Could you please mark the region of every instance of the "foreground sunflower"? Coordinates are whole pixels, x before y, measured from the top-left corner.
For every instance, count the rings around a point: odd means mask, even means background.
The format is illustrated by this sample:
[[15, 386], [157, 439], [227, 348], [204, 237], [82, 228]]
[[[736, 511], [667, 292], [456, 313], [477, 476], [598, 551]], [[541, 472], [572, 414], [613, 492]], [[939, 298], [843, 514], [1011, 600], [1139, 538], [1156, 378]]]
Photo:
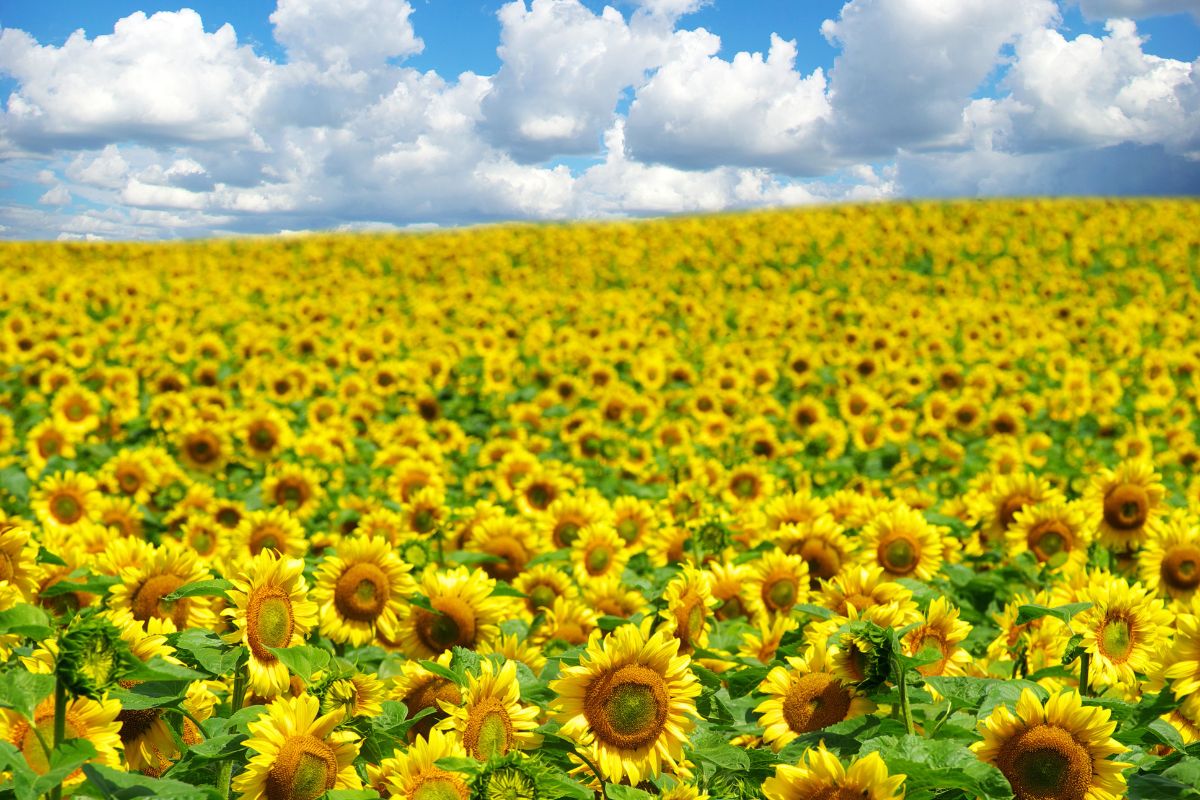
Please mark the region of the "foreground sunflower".
[[270, 649], [300, 645], [317, 620], [317, 604], [307, 598], [307, 585], [303, 577], [304, 562], [299, 559], [281, 558], [272, 550], [264, 550], [252, 559], [245, 571], [231, 581], [234, 587], [227, 592], [233, 606], [222, 613], [233, 621], [236, 631], [225, 635], [227, 641], [244, 644], [249, 650], [248, 672], [250, 689], [259, 696], [273, 697], [285, 691], [289, 684], [289, 671]]
[[335, 642], [359, 646], [373, 642], [377, 629], [385, 639], [394, 639], [399, 618], [408, 598], [415, 589], [415, 583], [409, 575], [410, 567], [397, 556], [389, 543], [381, 538], [346, 538], [338, 544], [336, 554], [323, 559], [317, 569], [312, 597], [319, 607], [320, 632]]
[[404, 653], [415, 660], [432, 658], [457, 646], [474, 649], [499, 637], [499, 621], [517, 614], [513, 599], [492, 595], [496, 583], [482, 571], [470, 572], [463, 566], [452, 570], [440, 571], [429, 569], [422, 576], [418, 591], [427, 598], [433, 610], [410, 605], [398, 628], [398, 640]]
[[906, 777], [902, 774], [891, 775], [877, 751], [854, 761], [847, 767], [822, 745], [806, 750], [797, 765], [779, 764], [774, 775], [763, 783], [763, 795], [768, 800], [866, 800], [902, 800], [904, 793], [902, 786]]
[[1138, 556], [1138, 578], [1149, 587], [1159, 587], [1159, 594], [1165, 594], [1174, 600], [1186, 600], [1194, 596], [1200, 587], [1200, 527], [1193, 516], [1185, 511], [1155, 521], [1147, 527], [1149, 535]]
[[516, 749], [528, 749], [535, 746], [542, 738], [534, 732], [538, 725], [539, 709], [535, 706], [526, 706], [520, 703], [520, 689], [516, 676], [516, 661], [510, 661], [498, 668], [492, 660], [481, 660], [479, 676], [469, 675], [463, 703], [440, 702], [443, 710], [450, 714], [449, 723], [459, 735], [468, 755], [482, 761], [494, 756], [504, 755]]
[[435, 765], [438, 760], [451, 757], [465, 758], [465, 752], [461, 744], [451, 735], [438, 730], [432, 730], [427, 737], [419, 736], [405, 753], [397, 752], [393, 759], [387, 759], [386, 788], [392, 797], [401, 800], [468, 800], [471, 796], [469, 788], [461, 775]]
[[769, 697], [753, 709], [759, 717], [759, 725], [764, 728], [763, 742], [777, 752], [799, 736], [869, 712], [874, 709], [874, 703], [857, 693], [851, 685], [844, 683], [836, 677], [823, 642], [818, 641], [810, 645], [803, 658], [792, 657], [786, 658], [790, 669], [780, 666], [773, 667], [758, 689]]
[[[120, 766], [121, 724], [117, 719], [122, 707], [116, 699], [95, 700], [81, 697], [68, 701], [65, 708], [65, 738], [86, 740], [96, 749], [96, 756], [90, 761], [114, 768]], [[27, 764], [37, 775], [44, 775], [50, 770], [43, 742], [53, 742], [55, 715], [55, 700], [51, 696], [38, 704], [34, 711], [33, 725], [17, 712], [0, 708], [0, 740], [10, 743], [23, 754]], [[77, 769], [63, 779], [63, 785], [72, 786], [84, 780], [82, 769]]]
[[685, 564], [679, 574], [669, 582], [663, 596], [667, 607], [660, 613], [664, 619], [664, 629], [674, 635], [680, 642], [680, 651], [687, 653], [707, 646], [712, 609], [718, 602], [713, 598], [706, 575], [690, 564]]
[[293, 698], [279, 698], [273, 701], [256, 720], [247, 724], [251, 737], [244, 742], [246, 749], [255, 753], [233, 784], [243, 800], [313, 800], [331, 789], [361, 789], [361, 782], [354, 767], [354, 761], [358, 754], [358, 745], [347, 737], [335, 735], [333, 731], [343, 718], [340, 712], [319, 716], [319, 701], [309, 694]]
[[897, 506], [878, 514], [862, 529], [859, 539], [863, 563], [870, 566], [879, 566], [890, 579], [908, 578], [930, 582], [943, 563], [944, 545], [938, 532], [919, 512], [904, 506]]
[[627, 623], [603, 638], [599, 631], [594, 632], [578, 665], [563, 668], [563, 677], [551, 683], [563, 735], [576, 741], [595, 763], [605, 779], [616, 782], [626, 779], [632, 785], [659, 774], [664, 767], [676, 769], [683, 760], [683, 747], [695, 723], [695, 699], [702, 689], [689, 667], [689, 658], [678, 654], [679, 640], [660, 631], [648, 636], [648, 628]]
[[1093, 603], [1092, 607], [1080, 613], [1076, 620], [1083, 633], [1082, 645], [1093, 657], [1093, 680], [1101, 685], [1111, 685], [1118, 682], [1131, 685], [1136, 679], [1136, 673], [1148, 673], [1159, 645], [1168, 635], [1171, 615], [1157, 598], [1140, 583], [1130, 584], [1118, 578], [1111, 578], [1088, 585], [1082, 599]]
[[1131, 764], [1109, 760], [1109, 756], [1126, 752], [1126, 748], [1111, 737], [1116, 728], [1107, 709], [1083, 705], [1080, 695], [1072, 691], [1054, 693], [1044, 705], [1031, 690], [1025, 689], [1017, 703], [1015, 715], [1007, 706], [999, 706], [979, 724], [983, 739], [970, 747], [981, 760], [999, 768], [1009, 782], [1017, 800], [1113, 800], [1124, 796], [1125, 782], [1122, 771]]

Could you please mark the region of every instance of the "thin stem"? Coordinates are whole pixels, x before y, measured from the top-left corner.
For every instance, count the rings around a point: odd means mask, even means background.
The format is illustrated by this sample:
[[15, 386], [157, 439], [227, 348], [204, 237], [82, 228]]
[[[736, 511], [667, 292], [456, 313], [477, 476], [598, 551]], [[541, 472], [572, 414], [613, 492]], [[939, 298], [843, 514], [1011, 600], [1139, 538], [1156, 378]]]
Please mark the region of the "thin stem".
[[176, 711], [193, 724], [202, 740], [207, 738], [205, 734], [204, 729], [200, 721], [193, 715], [183, 707], [172, 709]]
[[898, 685], [900, 704], [906, 731], [908, 735], [914, 735], [915, 731], [907, 690], [906, 671], [898, 667]]
[[594, 774], [601, 787], [600, 792], [604, 800], [608, 800], [606, 786], [606, 782], [602, 774], [596, 766], [576, 749], [575, 753], [580, 759]]
[[[53, 746], [56, 750], [64, 740], [66, 728], [66, 706], [68, 701], [67, 688], [61, 677], [56, 677], [55, 690], [55, 700], [53, 738]], [[61, 800], [63, 787], [61, 782], [49, 792], [49, 800]]]
[[1090, 654], [1085, 651], [1080, 656], [1080, 692], [1083, 697], [1091, 697], [1090, 678], [1089, 672], [1090, 670]]
[[[245, 695], [247, 675], [247, 668], [244, 664], [235, 672], [231, 701], [231, 716], [241, 709]], [[232, 773], [232, 759], [227, 758], [221, 762], [218, 782], [218, 786], [222, 797], [228, 800], [230, 796]]]

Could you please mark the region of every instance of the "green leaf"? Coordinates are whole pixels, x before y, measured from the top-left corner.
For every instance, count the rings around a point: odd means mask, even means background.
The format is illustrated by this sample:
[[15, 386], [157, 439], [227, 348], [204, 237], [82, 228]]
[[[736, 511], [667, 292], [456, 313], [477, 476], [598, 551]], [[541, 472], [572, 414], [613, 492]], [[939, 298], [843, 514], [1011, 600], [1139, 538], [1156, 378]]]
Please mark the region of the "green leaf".
[[0, 611], [0, 634], [13, 634], [40, 641], [52, 637], [53, 631], [48, 616], [42, 609], [30, 605], [22, 604], [5, 611]]
[[213, 786], [196, 786], [167, 778], [154, 778], [137, 773], [132, 773], [98, 764], [83, 764], [83, 771], [89, 782], [108, 800], [132, 800], [145, 797], [157, 800], [218, 800], [220, 795]]
[[1195, 785], [1188, 785], [1165, 775], [1150, 773], [1137, 773], [1127, 778], [1127, 800], [1163, 800], [1168, 797], [1174, 800], [1195, 800], [1200, 797], [1200, 792]]
[[430, 672], [446, 679], [458, 685], [463, 685], [465, 682], [463, 678], [448, 668], [431, 660], [422, 660], [418, 663]]
[[177, 635], [173, 641], [173, 646], [183, 654], [189, 654], [198, 666], [214, 676], [223, 676], [232, 671], [241, 652], [241, 648], [230, 648], [213, 632], [190, 628]]
[[96, 751], [91, 742], [84, 739], [71, 739], [62, 742], [51, 751], [49, 770], [39, 776], [31, 771], [18, 771], [14, 774], [13, 781], [15, 793], [19, 800], [32, 800], [46, 793], [59, 784], [89, 759], [96, 757]]
[[121, 677], [125, 680], [151, 682], [174, 682], [183, 681], [187, 682], [205, 679], [205, 675], [182, 665], [171, 663], [159, 656], [155, 656], [148, 662], [137, 662], [131, 671]]
[[498, 581], [492, 591], [491, 596], [511, 597], [522, 598], [527, 598], [526, 594], [508, 584], [507, 582]]
[[40, 564], [49, 564], [57, 566], [68, 566], [68, 563], [59, 556], [51, 552], [44, 547], [39, 546], [35, 561]]
[[447, 770], [476, 776], [483, 766], [482, 763], [472, 758], [449, 756], [435, 760], [435, 765]]
[[949, 701], [955, 710], [964, 709], [973, 711], [978, 708], [987, 694], [990, 687], [999, 682], [995, 680], [970, 677], [955, 677], [927, 676], [924, 681]]
[[632, 623], [628, 618], [609, 615], [602, 615], [597, 620], [597, 625], [602, 631], [609, 632], [623, 625]]
[[194, 756], [211, 760], [239, 756], [243, 748], [244, 736], [239, 733], [231, 733], [217, 736], [212, 736], [197, 744], [190, 746], [188, 752]]
[[1081, 644], [1083, 639], [1082, 634], [1075, 634], [1068, 640], [1067, 645], [1062, 658], [1062, 665], [1066, 666], [1071, 664], [1083, 654], [1084, 649]]
[[1010, 797], [1011, 791], [1008, 782], [997, 768], [983, 762], [962, 742], [943, 739], [926, 739], [920, 736], [879, 736], [864, 743], [860, 755], [877, 751], [888, 766], [891, 774], [903, 773], [907, 776], [905, 781], [906, 799], [917, 800], [931, 799], [947, 789], [960, 789], [974, 797]]
[[653, 800], [653, 796], [643, 790], [628, 786], [616, 784], [608, 784], [606, 787], [606, 793], [609, 800]]
[[491, 554], [473, 551], [456, 551], [445, 554], [445, 560], [449, 563], [459, 565], [472, 566], [491, 563], [498, 563], [504, 561], [500, 557]]
[[408, 599], [410, 604], [417, 607], [436, 614], [440, 614], [442, 612], [432, 606], [428, 598], [421, 594], [417, 593], [413, 593]]
[[373, 789], [366, 788], [362, 789], [331, 789], [322, 796], [328, 800], [374, 800], [381, 796]]
[[169, 602], [189, 597], [198, 596], [225, 597], [225, 592], [234, 586], [229, 581], [222, 579], [210, 579], [189, 583], [164, 596], [161, 600]]
[[124, 711], [138, 711], [159, 708], [177, 707], [186, 695], [187, 682], [149, 682], [138, 684], [129, 689], [115, 689], [110, 691], [110, 697], [119, 701]]
[[111, 587], [120, 583], [120, 579], [114, 576], [96, 575], [88, 571], [84, 571], [81, 581], [71, 577], [64, 578], [57, 581], [39, 592], [40, 597], [49, 598], [77, 592], [82, 592], [104, 596]]
[[809, 604], [801, 604], [794, 606], [794, 610], [824, 620], [832, 619], [835, 613], [831, 610], [821, 606]]
[[713, 732], [703, 734], [697, 738], [693, 745], [693, 753], [699, 759], [710, 762], [721, 769], [744, 771], [748, 769], [750, 765], [749, 757], [745, 751], [729, 743], [723, 735]]
[[18, 466], [13, 465], [0, 470], [0, 487], [12, 495], [22, 504], [27, 503], [31, 483], [24, 471]]
[[34, 711], [39, 702], [54, 691], [55, 679], [53, 675], [47, 674], [43, 675], [30, 673], [22, 667], [17, 666], [0, 676], [0, 706], [15, 710], [28, 720], [34, 720]]
[[766, 677], [769, 671], [768, 667], [748, 667], [735, 672], [726, 679], [726, 683], [730, 697], [734, 699], [745, 696], [756, 689]]
[[269, 648], [291, 673], [295, 674], [306, 683], [311, 681], [313, 674], [328, 667], [331, 657], [328, 651], [307, 645], [299, 645], [294, 647]]
[[1071, 618], [1080, 612], [1092, 607], [1092, 602], [1081, 602], [1068, 604], [1052, 608], [1046, 606], [1034, 604], [1023, 605], [1019, 607], [1016, 622], [1019, 626], [1045, 616], [1052, 616], [1066, 623], [1070, 622]]

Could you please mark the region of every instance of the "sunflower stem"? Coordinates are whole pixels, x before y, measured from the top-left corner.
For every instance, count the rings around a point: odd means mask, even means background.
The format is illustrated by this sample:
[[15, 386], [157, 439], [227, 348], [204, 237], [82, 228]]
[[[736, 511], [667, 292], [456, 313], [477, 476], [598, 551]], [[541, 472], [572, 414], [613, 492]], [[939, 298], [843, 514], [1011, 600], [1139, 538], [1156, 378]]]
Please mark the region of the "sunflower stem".
[[898, 668], [898, 687], [901, 710], [907, 735], [914, 735], [915, 731], [907, 689], [906, 669]]
[[[55, 700], [53, 730], [53, 746], [56, 750], [65, 739], [66, 725], [66, 708], [68, 700], [66, 685], [61, 676], [56, 676], [55, 689]], [[61, 800], [63, 787], [61, 782], [48, 792], [50, 800]], [[48, 764], [52, 758], [48, 756]]]
[[1079, 680], [1080, 690], [1080, 694], [1085, 697], [1091, 697], [1090, 680], [1090, 654], [1086, 651], [1080, 654], [1080, 676]]
[[[247, 675], [246, 665], [238, 666], [234, 676], [234, 684], [230, 701], [231, 709], [231, 716], [241, 709], [245, 694]], [[232, 759], [226, 759], [221, 762], [218, 782], [218, 786], [222, 797], [228, 800], [230, 796], [232, 773]]]
[[606, 782], [602, 774], [595, 764], [592, 763], [588, 758], [583, 755], [576, 748], [575, 753], [586, 766], [592, 771], [600, 785], [600, 793], [604, 800], [608, 800]]

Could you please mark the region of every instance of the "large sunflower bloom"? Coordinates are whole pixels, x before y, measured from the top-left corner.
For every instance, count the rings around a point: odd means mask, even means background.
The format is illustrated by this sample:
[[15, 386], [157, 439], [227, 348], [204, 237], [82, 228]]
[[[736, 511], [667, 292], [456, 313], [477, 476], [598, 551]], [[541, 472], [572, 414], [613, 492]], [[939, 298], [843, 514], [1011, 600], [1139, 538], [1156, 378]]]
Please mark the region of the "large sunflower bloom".
[[631, 624], [619, 627], [606, 637], [594, 632], [578, 665], [565, 667], [561, 678], [551, 683], [563, 735], [575, 741], [588, 753], [606, 779], [618, 783], [627, 778], [631, 786], [660, 773], [664, 767], [676, 769], [683, 760], [683, 748], [694, 725], [695, 701], [701, 687], [689, 668], [689, 658], [678, 654], [679, 640], [660, 631], [648, 637], [644, 628]]
[[386, 783], [391, 797], [400, 800], [424, 800], [428, 798], [440, 800], [467, 800], [472, 796], [463, 776], [436, 766], [437, 760], [450, 757], [465, 757], [464, 749], [454, 736], [434, 729], [427, 737], [418, 737], [406, 752], [396, 754], [390, 763]]
[[164, 599], [183, 586], [209, 578], [209, 571], [194, 551], [172, 540], [167, 540], [147, 558], [120, 571], [121, 582], [109, 589], [110, 606], [115, 609], [128, 609], [136, 620], [145, 623], [152, 619], [163, 620], [181, 631], [190, 628], [213, 629], [218, 617], [211, 609], [211, 597], [197, 596], [171, 600]]
[[908, 578], [929, 582], [941, 567], [944, 555], [944, 545], [937, 529], [928, 523], [920, 512], [901, 506], [889, 509], [875, 516], [860, 532], [861, 557], [865, 564], [880, 567], [891, 579]]
[[249, 650], [249, 687], [256, 695], [272, 697], [286, 691], [290, 681], [288, 670], [270, 649], [300, 645], [317, 620], [318, 605], [307, 598], [307, 583], [303, 577], [304, 561], [297, 559], [281, 558], [272, 550], [264, 550], [252, 559], [245, 571], [231, 581], [233, 588], [228, 593], [233, 606], [222, 612], [235, 623], [237, 630], [225, 636], [228, 641], [244, 644]]
[[1175, 600], [1186, 600], [1194, 596], [1200, 586], [1200, 527], [1189, 513], [1181, 512], [1155, 521], [1146, 526], [1149, 534], [1138, 556], [1138, 577], [1147, 587], [1159, 587], [1159, 594], [1164, 594]]
[[1137, 672], [1148, 673], [1157, 649], [1168, 633], [1171, 616], [1160, 601], [1139, 583], [1130, 585], [1117, 577], [1087, 586], [1083, 599], [1093, 603], [1092, 607], [1082, 612], [1075, 620], [1083, 635], [1082, 645], [1093, 657], [1093, 680], [1105, 686], [1119, 683], [1134, 684]]
[[[93, 745], [98, 754], [90, 761], [114, 768], [120, 767], [119, 749], [121, 745], [119, 715], [122, 705], [115, 699], [96, 701], [83, 696], [67, 701], [65, 716], [65, 736], [69, 739], [84, 739]], [[33, 725], [18, 713], [7, 709], [0, 709], [0, 740], [8, 741], [24, 755], [27, 764], [37, 775], [44, 775], [50, 767], [41, 741], [53, 742], [55, 710], [54, 697], [48, 697], [36, 706]], [[63, 785], [72, 786], [84, 781], [83, 769], [77, 769], [63, 780]]]
[[1027, 688], [1017, 702], [1015, 715], [1007, 706], [999, 706], [979, 725], [984, 740], [970, 746], [981, 760], [997, 766], [1008, 780], [1017, 800], [1115, 800], [1124, 795], [1125, 781], [1121, 771], [1130, 764], [1109, 760], [1109, 756], [1126, 752], [1126, 748], [1111, 737], [1116, 727], [1108, 709], [1083, 705], [1080, 695], [1072, 691], [1054, 693], [1044, 704]]
[[331, 789], [361, 789], [361, 782], [353, 765], [359, 746], [349, 737], [332, 734], [344, 715], [339, 711], [319, 717], [319, 700], [309, 694], [293, 698], [279, 698], [273, 701], [256, 720], [247, 724], [251, 737], [245, 741], [245, 748], [255, 754], [233, 784], [242, 800], [313, 800]]
[[319, 607], [320, 632], [335, 642], [359, 646], [374, 641], [377, 629], [387, 640], [395, 639], [398, 622], [409, 597], [415, 589], [415, 583], [409, 574], [410, 567], [397, 556], [389, 543], [381, 538], [347, 538], [339, 543], [336, 554], [324, 558], [317, 569], [312, 597]]
[[398, 640], [402, 649], [410, 658], [429, 659], [456, 646], [472, 649], [498, 638], [500, 621], [517, 613], [511, 598], [492, 595], [496, 582], [481, 571], [470, 572], [464, 566], [448, 571], [427, 570], [422, 576], [418, 589], [428, 600], [433, 610], [410, 605], [399, 626]]
[[1152, 464], [1143, 460], [1130, 460], [1121, 463], [1115, 470], [1107, 469], [1101, 471], [1092, 481], [1084, 498], [1096, 522], [1101, 543], [1118, 551], [1130, 551], [1141, 545], [1145, 537], [1145, 528], [1160, 512], [1165, 490]]
[[469, 675], [464, 700], [450, 704], [442, 700], [442, 707], [451, 717], [441, 725], [457, 731], [468, 755], [479, 760], [506, 754], [515, 749], [528, 749], [540, 743], [541, 736], [534, 732], [538, 725], [539, 709], [535, 706], [527, 706], [520, 703], [520, 689], [516, 676], [516, 661], [509, 661], [499, 668], [490, 660], [481, 660], [479, 676]]

